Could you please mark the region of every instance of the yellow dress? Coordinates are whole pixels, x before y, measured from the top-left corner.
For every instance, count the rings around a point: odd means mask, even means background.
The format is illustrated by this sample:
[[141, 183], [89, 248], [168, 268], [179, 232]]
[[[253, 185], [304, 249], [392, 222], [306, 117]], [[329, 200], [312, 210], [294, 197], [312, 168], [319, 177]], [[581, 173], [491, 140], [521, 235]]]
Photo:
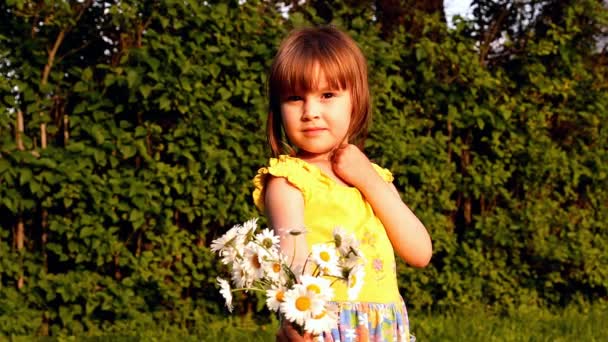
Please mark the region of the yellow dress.
[[[396, 269], [394, 251], [382, 223], [374, 213], [372, 208], [357, 188], [341, 185], [324, 173], [321, 169], [298, 158], [282, 155], [277, 158], [271, 158], [268, 166], [260, 169], [253, 180], [254, 185], [253, 200], [258, 209], [264, 212], [264, 189], [269, 176], [282, 177], [302, 192], [304, 200], [304, 220], [307, 233], [306, 240], [310, 251], [312, 245], [332, 241], [334, 228], [339, 225], [346, 231], [353, 233], [360, 242], [360, 247], [367, 261], [363, 286], [356, 302], [347, 302], [347, 289], [343, 282], [334, 282], [335, 302], [344, 304], [341, 308], [349, 312], [342, 312], [340, 318], [341, 330], [354, 328], [359, 339], [410, 341], [407, 313], [397, 286]], [[386, 182], [392, 182], [394, 176], [387, 170], [373, 163], [374, 168]], [[324, 339], [328, 341], [346, 338], [339, 332], [333, 339]], [[359, 323], [367, 325], [370, 331], [363, 333]], [[370, 322], [371, 317], [376, 317], [377, 322]], [[364, 310], [366, 317], [359, 317]]]

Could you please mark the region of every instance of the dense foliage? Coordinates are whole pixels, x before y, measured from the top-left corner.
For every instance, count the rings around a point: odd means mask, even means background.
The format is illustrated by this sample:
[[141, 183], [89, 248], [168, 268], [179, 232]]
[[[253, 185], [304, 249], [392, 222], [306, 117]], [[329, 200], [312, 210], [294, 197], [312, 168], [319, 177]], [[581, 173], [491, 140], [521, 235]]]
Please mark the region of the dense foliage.
[[[323, 23], [311, 8], [302, 6], [285, 18], [271, 1], [134, 1], [45, 1], [7, 0], [0, 7], [0, 333], [55, 335], [123, 331], [151, 325], [195, 329], [223, 309], [214, 281], [219, 265], [208, 250], [209, 241], [232, 225], [258, 215], [251, 199], [251, 178], [270, 155], [263, 136], [266, 112], [265, 73], [281, 38], [294, 26]], [[369, 60], [375, 119], [366, 149], [370, 158], [393, 171], [401, 195], [428, 226], [435, 244], [432, 265], [422, 270], [399, 265], [400, 286], [410, 308], [440, 309], [480, 302], [509, 309], [525, 306], [561, 305], [605, 299], [608, 295], [608, 114], [607, 53], [596, 39], [608, 24], [607, 10], [597, 1], [546, 1], [547, 11], [526, 20], [528, 26], [500, 31], [486, 21], [460, 22], [450, 30], [437, 16], [412, 12], [422, 30], [414, 31], [397, 26], [387, 35], [371, 7], [333, 5], [332, 23], [348, 31], [360, 44]], [[239, 303], [242, 312], [256, 311], [251, 300]], [[480, 5], [478, 15], [490, 18], [496, 13]], [[502, 32], [499, 40], [482, 34], [485, 29]]]

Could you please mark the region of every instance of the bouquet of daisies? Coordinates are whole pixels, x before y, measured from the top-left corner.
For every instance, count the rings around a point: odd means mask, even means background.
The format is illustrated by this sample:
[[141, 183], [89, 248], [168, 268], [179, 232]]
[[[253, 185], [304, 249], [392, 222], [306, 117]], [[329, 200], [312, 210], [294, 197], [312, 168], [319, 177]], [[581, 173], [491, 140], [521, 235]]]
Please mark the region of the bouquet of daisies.
[[[231, 275], [231, 281], [217, 277], [221, 295], [225, 298], [228, 309], [232, 311], [232, 293], [238, 291], [260, 291], [265, 294], [267, 307], [289, 321], [298, 329], [316, 335], [329, 331], [338, 325], [337, 308], [332, 302], [334, 295], [333, 282], [342, 281], [347, 284], [348, 299], [353, 301], [357, 298], [363, 282], [365, 260], [359, 248], [359, 243], [353, 235], [347, 233], [340, 227], [336, 227], [333, 232], [333, 239], [326, 243], [313, 245], [304, 266], [297, 269], [287, 262], [291, 259], [280, 251], [279, 237], [269, 229], [258, 230], [256, 218], [230, 228], [225, 234], [212, 242], [211, 250], [217, 253], [223, 264], [227, 265]], [[306, 233], [302, 230], [290, 230], [285, 234], [296, 235]]]

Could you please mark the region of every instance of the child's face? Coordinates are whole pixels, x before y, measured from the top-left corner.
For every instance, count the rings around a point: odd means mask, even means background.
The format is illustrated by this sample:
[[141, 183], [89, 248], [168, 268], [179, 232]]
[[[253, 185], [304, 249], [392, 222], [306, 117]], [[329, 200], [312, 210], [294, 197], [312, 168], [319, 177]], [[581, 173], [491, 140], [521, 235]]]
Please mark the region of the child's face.
[[289, 141], [300, 149], [301, 153], [317, 156], [327, 155], [342, 143], [348, 143], [347, 135], [351, 119], [352, 105], [350, 91], [346, 89], [330, 89], [324, 73], [320, 71], [317, 89], [306, 92], [287, 94], [281, 100], [281, 115], [285, 131]]

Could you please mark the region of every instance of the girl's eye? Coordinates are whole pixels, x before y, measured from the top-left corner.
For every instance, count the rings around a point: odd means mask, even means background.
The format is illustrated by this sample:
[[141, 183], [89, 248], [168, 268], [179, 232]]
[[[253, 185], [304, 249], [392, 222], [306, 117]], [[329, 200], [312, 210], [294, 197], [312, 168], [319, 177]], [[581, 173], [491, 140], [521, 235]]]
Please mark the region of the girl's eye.
[[325, 99], [327, 99], [335, 97], [335, 94], [333, 93], [325, 93], [321, 96]]
[[301, 100], [301, 97], [296, 95], [290, 95], [292, 96], [288, 96], [286, 99], [288, 102], [292, 102]]

